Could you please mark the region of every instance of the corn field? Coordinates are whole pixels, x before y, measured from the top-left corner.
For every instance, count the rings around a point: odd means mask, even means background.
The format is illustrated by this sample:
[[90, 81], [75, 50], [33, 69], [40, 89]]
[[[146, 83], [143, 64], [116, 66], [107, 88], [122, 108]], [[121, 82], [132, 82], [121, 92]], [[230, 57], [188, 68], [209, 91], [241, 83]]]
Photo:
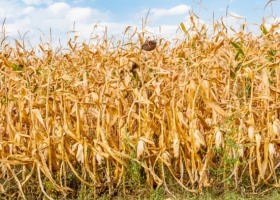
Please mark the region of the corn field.
[[[230, 27], [226, 27], [222, 21], [214, 24], [210, 35], [206, 25], [197, 26], [192, 15], [190, 29], [181, 22], [180, 27], [185, 39], [172, 42], [158, 37], [156, 50], [146, 52], [140, 49], [148, 34], [127, 28], [124, 33], [125, 41], [109, 39], [104, 35], [94, 39], [92, 44], [78, 43], [75, 37], [68, 41], [67, 52], [61, 48], [54, 50], [43, 44], [27, 49], [25, 41], [15, 40], [12, 46], [5, 35], [1, 35], [0, 73], [0, 192], [3, 197], [26, 199], [32, 185], [36, 188], [48, 199], [53, 199], [52, 193], [56, 193], [65, 197], [75, 192], [76, 185], [82, 185], [91, 190], [94, 198], [106, 191], [113, 193], [115, 188], [125, 191], [130, 188], [130, 181], [146, 184], [152, 188], [162, 187], [167, 190], [172, 183], [191, 193], [200, 193], [206, 188], [230, 188], [256, 194], [268, 189], [280, 186], [280, 155], [279, 151], [280, 135], [280, 71], [279, 67], [280, 55], [278, 51], [280, 46], [279, 24], [273, 24], [269, 28], [264, 24], [260, 25], [261, 34], [257, 35], [245, 31], [245, 25], [239, 30], [229, 35]], [[128, 173], [134, 165], [139, 171], [138, 179]]]

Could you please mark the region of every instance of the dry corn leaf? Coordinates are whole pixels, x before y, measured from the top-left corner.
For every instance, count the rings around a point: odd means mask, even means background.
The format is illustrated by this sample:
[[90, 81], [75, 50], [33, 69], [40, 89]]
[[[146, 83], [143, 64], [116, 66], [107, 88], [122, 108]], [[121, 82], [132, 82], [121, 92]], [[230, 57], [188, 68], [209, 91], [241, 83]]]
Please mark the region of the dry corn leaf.
[[169, 153], [166, 151], [162, 153], [162, 158], [169, 167], [171, 164], [171, 162], [170, 157], [171, 157]]
[[200, 145], [206, 146], [204, 145], [206, 145], [205, 140], [203, 136], [200, 132], [199, 130], [195, 130], [194, 135], [196, 145], [198, 148], [199, 150]]
[[269, 148], [268, 146], [269, 154], [272, 158], [275, 154], [276, 153], [275, 148], [273, 143], [269, 143]]
[[256, 153], [257, 163], [258, 169], [260, 174], [258, 175], [262, 178], [260, 179], [264, 179], [264, 175], [262, 165], [262, 161], [260, 153], [261, 151], [260, 152], [261, 137], [259, 134], [255, 134], [256, 146]]
[[224, 142], [222, 132], [218, 129], [216, 133], [215, 140], [215, 145], [217, 149], [219, 149], [224, 146]]
[[208, 106], [224, 117], [226, 117], [230, 115], [224, 111], [218, 104], [209, 100], [204, 100], [207, 106]]
[[83, 164], [84, 162], [84, 153], [83, 148], [84, 148], [82, 144], [78, 144], [76, 156], [77, 161]]
[[4, 193], [5, 192], [3, 184], [0, 183], [0, 193]]
[[142, 157], [145, 150], [145, 142], [143, 140], [139, 139], [137, 146], [137, 157], [138, 159]]
[[39, 109], [33, 109], [32, 111], [35, 115], [36, 117], [42, 125], [45, 129], [46, 128], [45, 124], [40, 111]]
[[92, 101], [95, 103], [99, 101], [99, 97], [97, 93], [93, 92], [91, 93]]
[[280, 133], [280, 121], [277, 119], [276, 118], [273, 122], [273, 126], [272, 124], [273, 128], [273, 130], [274, 134], [278, 136]]
[[249, 126], [248, 131], [248, 136], [250, 140], [253, 140], [254, 138], [254, 127], [253, 126]]
[[179, 156], [180, 144], [178, 139], [176, 139], [178, 138], [174, 139], [173, 144], [174, 158], [178, 158]]

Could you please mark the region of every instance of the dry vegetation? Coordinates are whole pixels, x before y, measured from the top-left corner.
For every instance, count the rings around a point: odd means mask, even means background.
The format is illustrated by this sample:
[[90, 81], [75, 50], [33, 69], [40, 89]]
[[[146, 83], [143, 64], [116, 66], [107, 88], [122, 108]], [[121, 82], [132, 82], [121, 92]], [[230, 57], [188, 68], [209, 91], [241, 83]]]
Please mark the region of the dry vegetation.
[[233, 189], [246, 193], [259, 193], [280, 186], [280, 156], [279, 152], [280, 134], [280, 99], [279, 38], [279, 24], [273, 25], [270, 29], [260, 26], [262, 32], [258, 37], [241, 30], [232, 35], [228, 34], [229, 29], [222, 22], [214, 24], [212, 34], [207, 34], [206, 26], [197, 26], [191, 16], [192, 26], [188, 31], [183, 24], [179, 25], [185, 33], [185, 39], [173, 44], [163, 39], [159, 39], [157, 48], [150, 52], [140, 51], [139, 47], [146, 37], [145, 33], [138, 33], [128, 28], [124, 34], [126, 43], [95, 37], [93, 44], [76, 43], [75, 38], [68, 42], [68, 52], [64, 52], [60, 49], [53, 51], [43, 45], [37, 47], [43, 56], [35, 55], [35, 49], [26, 49], [23, 41], [15, 41], [14, 47], [7, 43], [4, 33], [1, 38], [0, 77], [0, 192], [3, 197], [38, 198], [43, 195], [48, 198], [79, 197], [79, 191], [85, 190], [88, 197], [96, 198], [104, 193], [113, 194], [120, 191], [124, 195], [135, 192], [145, 184], [153, 188], [161, 187], [168, 192], [173, 187], [180, 187], [192, 193], [199, 193], [208, 187], [213, 188], [218, 192]]

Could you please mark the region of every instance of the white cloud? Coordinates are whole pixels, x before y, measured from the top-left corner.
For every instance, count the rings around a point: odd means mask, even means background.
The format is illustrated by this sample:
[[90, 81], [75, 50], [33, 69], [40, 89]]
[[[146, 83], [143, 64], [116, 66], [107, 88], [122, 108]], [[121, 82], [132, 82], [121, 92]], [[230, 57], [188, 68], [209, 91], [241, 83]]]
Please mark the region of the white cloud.
[[29, 6], [27, 7], [22, 10], [22, 14], [25, 15], [31, 14], [31, 13], [35, 11], [35, 8], [31, 6]]
[[[134, 28], [138, 27], [138, 31], [141, 31], [141, 20], [136, 17], [128, 19], [127, 21], [117, 21], [111, 18], [111, 13], [108, 11], [102, 11], [90, 7], [80, 6], [77, 4], [69, 4], [65, 1], [41, 0], [1, 0], [0, 15], [1, 19], [7, 18], [5, 25], [6, 33], [10, 38], [18, 39], [18, 31], [22, 35], [27, 32], [26, 40], [29, 40], [33, 46], [37, 45], [41, 38], [45, 41], [49, 41], [50, 29], [51, 28], [53, 40], [54, 41], [53, 45], [58, 46], [59, 38], [64, 46], [71, 35], [80, 35], [80, 41], [89, 40], [93, 31], [94, 31], [93, 35], [102, 34], [106, 26], [108, 31], [108, 35], [118, 35], [122, 38], [122, 34], [126, 27], [130, 26]], [[156, 22], [152, 24], [147, 24], [147, 30], [151, 33], [148, 35], [163, 37], [167, 36], [169, 37], [175, 35], [179, 22], [184, 21], [184, 16], [190, 8], [186, 5], [179, 5], [169, 9], [151, 9], [151, 14], [150, 18]], [[75, 21], [75, 33], [72, 32], [74, 23]], [[94, 29], [95, 24], [98, 24], [98, 28]], [[145, 16], [146, 12], [144, 15], [140, 10], [142, 16]], [[168, 16], [168, 19], [163, 17]]]
[[48, 4], [52, 2], [51, 0], [23, 0], [21, 1], [27, 5], [35, 5]]
[[152, 18], [157, 18], [155, 19], [160, 18], [165, 16], [178, 15], [184, 15], [185, 13], [185, 16], [190, 9], [190, 7], [186, 5], [182, 4], [183, 5], [179, 5], [174, 7], [170, 9], [158, 9], [160, 8], [151, 9], [150, 13], [151, 13]]
[[22, 10], [21, 9], [21, 7], [20, 7], [18, 2], [15, 0], [8, 1], [6, 0], [1, 1], [3, 0], [1, 0], [0, 13], [0, 19], [9, 18], [13, 19], [18, 17], [22, 14], [16, 11]]
[[50, 16], [54, 15], [52, 14], [56, 15], [63, 14], [67, 12], [71, 9], [70, 5], [66, 4], [68, 3], [60, 2], [55, 3], [51, 4], [48, 8], [47, 6], [47, 11], [48, 11]]
[[88, 19], [92, 14], [93, 12], [94, 11], [90, 8], [75, 8], [71, 9], [67, 15], [71, 21], [80, 21]]
[[[40, 37], [45, 37], [46, 42], [50, 34], [49, 33], [51, 28], [54, 41], [54, 45], [58, 45], [59, 38], [64, 45], [69, 38], [69, 32], [73, 30], [73, 25], [75, 21], [76, 27], [83, 39], [89, 38], [94, 25], [99, 21], [104, 22], [110, 20], [110, 12], [104, 12], [88, 7], [71, 6], [65, 2], [53, 2], [45, 0], [25, 0], [26, 5], [21, 3], [17, 0], [3, 0], [3, 4], [1, 1], [0, 14], [0, 19], [6, 18], [5, 28], [7, 36], [18, 39], [18, 31], [22, 35], [28, 31], [27, 37], [34, 46], [39, 42]], [[35, 4], [47, 3], [47, 2], [51, 2], [42, 6], [37, 7]], [[16, 10], [19, 12], [14, 12]]]

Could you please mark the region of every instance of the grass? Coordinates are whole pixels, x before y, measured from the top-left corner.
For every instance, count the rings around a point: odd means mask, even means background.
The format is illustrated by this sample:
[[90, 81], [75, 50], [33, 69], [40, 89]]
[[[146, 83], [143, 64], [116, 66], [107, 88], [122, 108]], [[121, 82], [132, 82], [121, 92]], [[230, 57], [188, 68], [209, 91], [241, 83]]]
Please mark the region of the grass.
[[[181, 199], [190, 200], [271, 200], [275, 200], [279, 199], [280, 195], [278, 190], [272, 190], [266, 193], [261, 195], [255, 194], [248, 194], [242, 193], [235, 191], [227, 191], [226, 193], [218, 195], [216, 194], [212, 191], [207, 190], [197, 195], [183, 191], [177, 192], [171, 195], [163, 191], [165, 190], [161, 188], [153, 191], [149, 190], [145, 190], [145, 196], [143, 190], [135, 191], [137, 193], [125, 196], [126, 199], [136, 199], [155, 200], [159, 200], [163, 199], [170, 200], [177, 200]], [[100, 200], [107, 199], [122, 199], [125, 197], [121, 194], [120, 194], [116, 196], [111, 196], [105, 195], [98, 198], [96, 198]], [[77, 198], [80, 199], [84, 199], [82, 198]], [[138, 195], [141, 194], [143, 195]], [[86, 198], [89, 199], [91, 198]]]
[[88, 199], [130, 197], [145, 199], [182, 198], [211, 198], [236, 199], [257, 198], [269, 193], [265, 197], [277, 198], [277, 188], [279, 188], [279, 137], [280, 133], [279, 108], [279, 44], [278, 23], [268, 28], [263, 22], [260, 26], [262, 33], [256, 36], [241, 30], [228, 35], [229, 28], [217, 21], [210, 34], [206, 26], [195, 23], [196, 16], [192, 14], [190, 27], [179, 24], [186, 37], [172, 44], [163, 38], [159, 38], [157, 48], [150, 52], [140, 51], [140, 47], [149, 36], [144, 32], [138, 33], [128, 28], [120, 41], [106, 36], [93, 38], [89, 44], [76, 42], [77, 36], [69, 41], [67, 50], [60, 48], [53, 50], [47, 42], [31, 48], [26, 48], [24, 41], [15, 40], [14, 46], [9, 43], [2, 26], [0, 61], [0, 191], [3, 198], [13, 198], [18, 197], [23, 199], [46, 198]]

